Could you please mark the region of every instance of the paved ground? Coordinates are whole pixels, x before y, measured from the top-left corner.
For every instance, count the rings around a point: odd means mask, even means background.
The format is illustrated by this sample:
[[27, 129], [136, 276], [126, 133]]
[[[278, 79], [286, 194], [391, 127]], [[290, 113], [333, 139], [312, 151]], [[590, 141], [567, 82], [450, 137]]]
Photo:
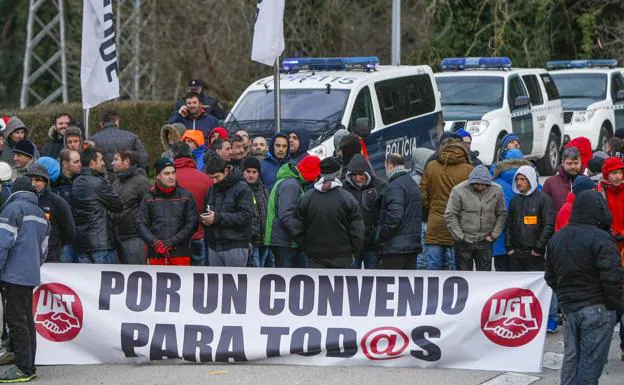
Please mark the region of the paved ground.
[[[103, 365], [38, 367], [39, 377], [34, 383], [50, 385], [137, 385], [236, 384], [270, 385], [321, 384], [357, 385], [368, 384], [405, 384], [510, 385], [559, 385], [560, 368], [563, 349], [562, 337], [559, 333], [553, 336], [548, 336], [545, 347], [545, 365], [556, 369], [544, 368], [542, 373], [535, 374], [505, 373], [501, 372], [440, 369], [396, 369], [365, 367], [348, 368], [338, 367], [283, 366], [273, 365], [168, 365], [158, 364], [134, 366], [119, 366]], [[601, 379], [600, 385], [620, 385], [624, 383], [624, 362], [620, 360], [618, 334], [614, 333], [609, 360]]]

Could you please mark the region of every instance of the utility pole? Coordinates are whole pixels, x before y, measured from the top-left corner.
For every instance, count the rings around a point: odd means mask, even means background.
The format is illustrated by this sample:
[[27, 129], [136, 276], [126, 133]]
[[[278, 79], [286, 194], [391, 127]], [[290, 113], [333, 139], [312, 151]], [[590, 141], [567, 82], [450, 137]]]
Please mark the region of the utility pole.
[[392, 43], [391, 64], [396, 66], [400, 65], [401, 49], [401, 19], [400, 14], [401, 4], [401, 0], [392, 0]]

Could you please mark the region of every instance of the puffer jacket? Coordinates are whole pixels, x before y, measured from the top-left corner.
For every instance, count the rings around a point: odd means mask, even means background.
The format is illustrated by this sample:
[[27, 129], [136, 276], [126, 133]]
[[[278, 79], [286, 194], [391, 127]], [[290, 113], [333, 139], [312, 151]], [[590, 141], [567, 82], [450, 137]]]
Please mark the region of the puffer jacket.
[[[288, 143], [288, 135], [283, 132], [277, 132], [271, 139], [269, 143], [269, 150], [261, 162], [261, 176], [264, 183], [270, 191], [272, 190], [277, 178], [278, 171], [282, 166], [290, 161], [290, 157], [288, 156], [283, 159], [276, 158], [274, 152], [274, 143], [277, 137], [285, 138]], [[290, 147], [288, 144], [288, 153], [290, 153]]]
[[40, 282], [40, 267], [46, 259], [48, 239], [50, 230], [48, 222], [45, 218], [44, 213], [38, 205], [38, 198], [33, 192], [19, 191], [12, 194], [0, 210], [0, 221], [3, 225], [0, 229], [0, 281], [23, 286], [38, 286]]
[[454, 187], [451, 193], [444, 215], [447, 226], [455, 241], [475, 244], [484, 241], [488, 235], [495, 239], [501, 234], [505, 225], [506, 211], [503, 193], [499, 185], [493, 184], [487, 187], [482, 191], [476, 191], [468, 179]]
[[268, 246], [297, 247], [294, 241], [294, 235], [299, 233], [301, 222], [296, 220], [295, 216], [296, 208], [299, 202], [301, 196], [304, 192], [305, 181], [294, 164], [287, 163], [281, 167], [277, 173], [277, 179], [269, 197], [268, 209], [264, 244]]
[[75, 238], [75, 224], [70, 207], [65, 200], [52, 191], [48, 186], [43, 191], [37, 194], [39, 207], [44, 211], [44, 215], [50, 224], [50, 233], [48, 245], [48, 250], [46, 262], [60, 262], [61, 250], [63, 246], [71, 244]]
[[248, 248], [252, 237], [253, 202], [251, 189], [242, 178], [242, 173], [239, 168], [229, 166], [228, 173], [220, 183], [214, 185], [208, 192], [204, 200], [205, 205], [210, 205], [210, 209], [215, 212], [215, 222], [211, 225], [205, 227], [205, 231], [207, 242], [212, 248], [218, 247], [222, 249]]
[[309, 134], [308, 130], [304, 129], [295, 129], [290, 133], [295, 133], [299, 139], [299, 150], [295, 153], [290, 155], [291, 161], [297, 164], [308, 154], [309, 147], [310, 143]]
[[553, 204], [553, 211], [558, 212], [567, 199], [568, 193], [572, 192], [572, 184], [575, 178], [568, 174], [564, 171], [562, 166], [560, 166], [555, 175], [548, 178], [544, 184], [542, 191], [552, 198]]
[[[364, 250], [375, 250], [376, 248], [374, 241], [376, 228], [381, 212], [381, 204], [386, 185], [384, 181], [375, 176], [371, 166], [364, 156], [360, 154], [356, 154], [352, 159], [348, 166], [343, 183], [343, 189], [352, 194], [358, 203], [361, 211], [365, 226], [364, 241]], [[364, 173], [367, 177], [367, 182], [361, 187], [352, 182], [351, 173]]]
[[624, 310], [623, 297], [624, 276], [615, 242], [609, 231], [612, 221], [612, 217], [606, 202], [598, 191], [584, 191], [575, 199], [569, 224], [550, 239], [547, 247], [545, 280], [558, 296], [561, 307], [564, 313], [574, 312], [588, 306], [604, 304], [610, 310]]
[[454, 240], [447, 228], [444, 215], [448, 200], [453, 187], [468, 179], [473, 167], [470, 163], [469, 156], [465, 147], [459, 139], [447, 139], [440, 148], [437, 158], [426, 165], [420, 187], [423, 205], [428, 211], [426, 244], [446, 246], [453, 246]]
[[89, 253], [106, 250], [115, 249], [115, 237], [113, 224], [108, 212], [121, 213], [123, 209], [123, 202], [118, 194], [112, 190], [112, 186], [103, 175], [87, 167], [83, 167], [78, 178], [74, 181], [71, 193], [72, 205], [72, 212], [76, 226], [76, 238], [74, 244], [76, 251], [80, 253]]
[[296, 217], [302, 224], [300, 233], [295, 235], [297, 243], [301, 245], [306, 256], [313, 258], [335, 258], [360, 256], [363, 248], [364, 234], [364, 224], [358, 204], [353, 196], [342, 189], [342, 183], [335, 179], [327, 181], [322, 178], [314, 184], [314, 188], [307, 191], [303, 196], [296, 209]]
[[[508, 159], [497, 163], [494, 167], [493, 182], [500, 186], [503, 192], [505, 201], [505, 205], [508, 210], [509, 204], [516, 194], [513, 190], [514, 180], [515, 174], [519, 167], [526, 165], [531, 167], [531, 162], [524, 159]], [[500, 236], [496, 238], [493, 244], [493, 256], [507, 256], [507, 249], [505, 245], [506, 232], [504, 229]]]
[[199, 222], [196, 205], [191, 193], [181, 188], [177, 187], [170, 192], [166, 192], [158, 186], [156, 182], [144, 197], [140, 205], [137, 221], [137, 228], [140, 238], [146, 243], [148, 251], [148, 258], [163, 258], [153, 249], [153, 245], [158, 239], [174, 249], [170, 253], [172, 257], [191, 256], [192, 252], [190, 246], [191, 237], [196, 230]]
[[41, 153], [41, 155], [53, 158], [59, 160], [61, 151], [64, 149], [64, 137], [60, 135], [57, 131], [54, 125], [49, 129], [48, 134], [50, 141], [45, 144]]
[[416, 256], [421, 250], [422, 217], [421, 196], [418, 186], [411, 177], [408, 170], [399, 170], [392, 172], [382, 200], [382, 206], [376, 238], [377, 250], [380, 255], [397, 255], [412, 254]]
[[515, 174], [522, 174], [527, 178], [531, 186], [530, 191], [522, 195], [514, 184], [513, 188], [516, 195], [510, 203], [507, 221], [507, 231], [506, 246], [508, 250], [514, 250], [513, 258], [530, 257], [531, 251], [543, 256], [548, 241], [554, 232], [555, 218], [555, 213], [552, 207], [552, 201], [550, 197], [537, 189], [538, 185], [538, 179], [535, 170], [530, 166], [521, 166]]
[[120, 240], [126, 240], [134, 238], [138, 238], [137, 221], [139, 207], [145, 195], [149, 192], [151, 185], [144, 171], [132, 165], [128, 170], [118, 173], [116, 178], [112, 185], [113, 190], [122, 198], [124, 208], [122, 212], [117, 214], [112, 214], [112, 218], [116, 226]]

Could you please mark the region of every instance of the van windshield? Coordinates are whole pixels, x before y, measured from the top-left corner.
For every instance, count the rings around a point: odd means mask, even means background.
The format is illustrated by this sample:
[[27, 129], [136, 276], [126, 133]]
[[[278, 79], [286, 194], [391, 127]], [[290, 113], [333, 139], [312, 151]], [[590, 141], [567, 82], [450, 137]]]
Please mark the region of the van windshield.
[[[281, 89], [281, 114], [282, 130], [291, 130], [297, 128], [306, 128], [310, 133], [311, 140], [323, 140], [332, 135], [337, 130], [344, 112], [350, 90], [322, 89]], [[232, 112], [226, 125], [229, 130], [245, 129], [254, 136], [260, 135], [265, 136], [271, 136], [275, 130], [274, 117], [274, 93], [258, 90], [247, 93]]]
[[441, 102], [442, 106], [462, 105], [469, 106], [485, 106], [498, 108], [502, 106], [504, 95], [504, 78], [493, 76], [449, 76], [445, 77], [435, 77], [438, 88], [441, 93]]
[[560, 74], [551, 73], [551, 76], [554, 80], [560, 95], [560, 99], [585, 98], [600, 100], [606, 99], [607, 83], [607, 74], [595, 73], [591, 74], [573, 73]]

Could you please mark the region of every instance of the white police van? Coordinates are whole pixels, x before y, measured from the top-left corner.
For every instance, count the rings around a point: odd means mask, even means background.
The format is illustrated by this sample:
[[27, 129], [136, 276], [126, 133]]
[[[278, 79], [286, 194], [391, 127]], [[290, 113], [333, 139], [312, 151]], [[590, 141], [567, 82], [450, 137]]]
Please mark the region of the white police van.
[[563, 136], [562, 107], [556, 87], [549, 74], [543, 69], [521, 69], [511, 68], [511, 60], [506, 57], [485, 57], [481, 58], [448, 58], [441, 61], [444, 72], [434, 74], [442, 99], [442, 105], [446, 131], [465, 129], [472, 134], [472, 149], [479, 151], [479, 159], [485, 164], [496, 162], [503, 136], [512, 132], [518, 136], [526, 158], [536, 160], [540, 173], [544, 175], [552, 175], [558, 166]]
[[548, 70], [561, 69], [549, 72], [557, 85], [564, 110], [564, 139], [569, 140], [582, 136], [587, 137], [596, 151], [605, 149], [607, 143], [617, 129], [624, 128], [624, 79], [621, 68], [616, 68], [618, 60], [608, 59], [595, 60], [549, 61], [547, 65]]
[[[379, 175], [385, 175], [384, 162], [389, 153], [399, 153], [405, 156], [407, 164], [411, 165], [411, 151], [417, 147], [434, 148], [442, 131], [442, 118], [440, 98], [430, 66], [380, 66], [378, 57], [358, 57], [354, 58], [307, 58], [283, 60], [280, 78], [282, 132], [286, 132], [298, 128], [308, 129], [311, 138], [310, 153], [323, 159], [334, 154], [333, 135], [341, 127], [365, 137], [366, 146], [372, 166]], [[227, 130], [246, 129], [253, 136], [271, 137], [275, 132], [274, 113], [273, 75], [259, 80], [250, 85], [238, 99], [225, 121]]]

